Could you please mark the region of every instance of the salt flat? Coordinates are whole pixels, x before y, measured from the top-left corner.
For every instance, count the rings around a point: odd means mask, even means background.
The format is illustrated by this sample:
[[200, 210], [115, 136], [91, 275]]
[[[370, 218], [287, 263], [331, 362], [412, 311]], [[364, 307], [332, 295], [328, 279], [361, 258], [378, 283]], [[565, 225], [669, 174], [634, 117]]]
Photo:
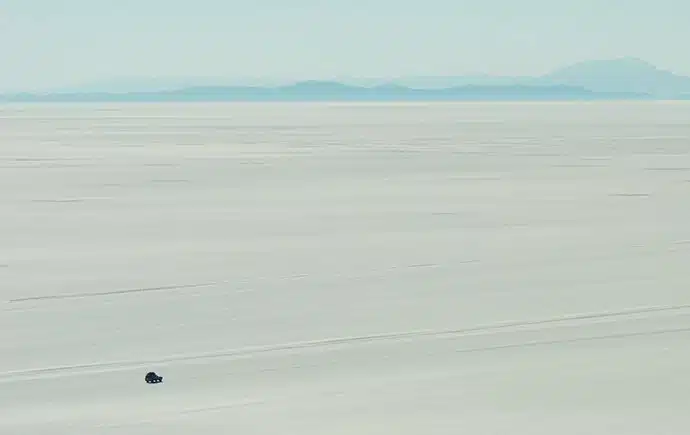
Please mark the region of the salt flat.
[[[0, 357], [0, 433], [5, 434], [493, 434], [686, 434], [690, 425], [690, 346], [690, 103], [467, 103], [463, 104], [328, 104], [50, 105], [0, 106]], [[146, 385], [142, 377], [151, 369], [165, 377], [163, 384]]]

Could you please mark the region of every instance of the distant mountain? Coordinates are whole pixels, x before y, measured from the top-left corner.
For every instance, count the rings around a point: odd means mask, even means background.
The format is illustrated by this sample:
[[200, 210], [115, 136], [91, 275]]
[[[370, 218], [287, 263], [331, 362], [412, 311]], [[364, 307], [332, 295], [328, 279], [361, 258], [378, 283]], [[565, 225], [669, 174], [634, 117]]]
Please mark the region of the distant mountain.
[[408, 77], [396, 79], [395, 83], [413, 87], [430, 88], [474, 85], [491, 86], [556, 86], [561, 85], [579, 87], [595, 92], [647, 94], [659, 98], [675, 98], [684, 94], [690, 94], [690, 78], [661, 69], [643, 60], [630, 57], [623, 57], [618, 59], [596, 60], [579, 62], [540, 76], [494, 76], [484, 75], [449, 77]]
[[673, 98], [690, 92], [690, 77], [682, 76], [660, 69], [649, 63], [636, 58], [622, 58], [611, 60], [597, 60], [578, 63], [555, 71], [540, 78], [546, 84], [557, 84], [582, 87], [597, 92], [625, 92], [650, 94], [662, 98]]
[[395, 101], [511, 100], [584, 100], [621, 99], [688, 99], [690, 95], [690, 78], [660, 69], [642, 60], [634, 58], [621, 58], [609, 60], [596, 60], [577, 63], [540, 76], [507, 77], [482, 75], [451, 77], [403, 77], [392, 79], [370, 78], [350, 79], [346, 78], [330, 81], [310, 80], [287, 84], [274, 80], [245, 80], [240, 84], [214, 79], [132, 79], [72, 89], [66, 92], [26, 93], [0, 96], [0, 101], [15, 102], [164, 101], [322, 101], [329, 100], [352, 101]]
[[248, 86], [221, 86], [189, 87], [177, 90], [148, 92], [112, 93], [62, 93], [40, 94], [17, 94], [0, 97], [0, 102], [177, 102], [266, 101], [458, 101], [477, 100], [481, 101], [520, 100], [586, 100], [609, 99], [633, 99], [648, 98], [643, 94], [593, 92], [580, 87], [556, 85], [552, 86], [466, 86], [432, 89], [417, 89], [394, 84], [386, 84], [369, 87], [349, 85], [337, 82], [307, 81], [289, 85], [270, 87]]

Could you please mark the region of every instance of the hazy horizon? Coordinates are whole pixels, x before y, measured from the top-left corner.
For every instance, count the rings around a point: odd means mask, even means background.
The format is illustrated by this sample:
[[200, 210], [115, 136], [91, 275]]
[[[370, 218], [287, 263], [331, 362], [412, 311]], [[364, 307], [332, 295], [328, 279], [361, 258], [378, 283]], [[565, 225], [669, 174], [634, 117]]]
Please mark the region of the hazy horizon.
[[[216, 435], [225, 433], [255, 435], [459, 435], [666, 435], [687, 433], [690, 390], [690, 273], [690, 56], [684, 55], [690, 35], [690, 4], [674, 0], [607, 2], [595, 0], [431, 0], [408, 2], [397, 0], [192, 0], [1, 0], [0, 5], [0, 164], [2, 249], [0, 253], [0, 434], [5, 435]], [[365, 87], [384, 77], [394, 86], [365, 89], [316, 82], [279, 89], [192, 89], [188, 86], [334, 81]], [[153, 370], [165, 381], [149, 386], [144, 376]]]
[[[565, 2], [492, 0], [481, 2], [442, 0], [411, 3], [389, 1], [363, 2], [300, 0], [287, 3], [276, 0], [245, 2], [209, 0], [181, 3], [160, 0], [111, 2], [87, 0], [6, 0], [0, 7], [0, 44], [5, 62], [0, 73], [0, 92], [53, 89], [121, 79], [155, 77], [166, 79], [194, 77], [222, 78], [229, 80], [264, 78], [290, 80], [353, 77], [440, 76], [485, 74], [492, 75], [539, 75], [569, 64], [586, 60], [625, 57], [637, 57], [674, 72], [690, 75], [690, 60], [683, 55], [690, 31], [685, 22], [690, 12], [690, 5], [671, 0], [627, 2], [623, 13], [619, 6], [590, 0]], [[641, 33], [640, 28], [655, 30]]]

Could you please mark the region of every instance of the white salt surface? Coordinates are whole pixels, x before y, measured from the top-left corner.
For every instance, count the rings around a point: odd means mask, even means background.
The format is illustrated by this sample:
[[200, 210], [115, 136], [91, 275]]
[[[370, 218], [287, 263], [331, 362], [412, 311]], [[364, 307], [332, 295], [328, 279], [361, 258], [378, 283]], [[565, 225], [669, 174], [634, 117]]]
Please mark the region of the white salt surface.
[[[405, 105], [297, 104], [1, 106], [0, 113], [0, 431], [1, 435], [192, 434], [430, 434], [616, 434], [688, 434], [690, 420], [690, 103], [502, 104]], [[164, 376], [163, 384], [146, 385], [142, 377], [151, 369]]]

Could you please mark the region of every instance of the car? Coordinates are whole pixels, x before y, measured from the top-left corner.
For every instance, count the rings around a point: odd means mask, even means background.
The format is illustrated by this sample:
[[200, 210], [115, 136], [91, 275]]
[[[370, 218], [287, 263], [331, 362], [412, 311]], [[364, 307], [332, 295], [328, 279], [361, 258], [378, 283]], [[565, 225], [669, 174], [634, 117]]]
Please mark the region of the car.
[[145, 377], [145, 381], [150, 384], [162, 382], [163, 378], [164, 377], [160, 376], [154, 372], [148, 372]]

